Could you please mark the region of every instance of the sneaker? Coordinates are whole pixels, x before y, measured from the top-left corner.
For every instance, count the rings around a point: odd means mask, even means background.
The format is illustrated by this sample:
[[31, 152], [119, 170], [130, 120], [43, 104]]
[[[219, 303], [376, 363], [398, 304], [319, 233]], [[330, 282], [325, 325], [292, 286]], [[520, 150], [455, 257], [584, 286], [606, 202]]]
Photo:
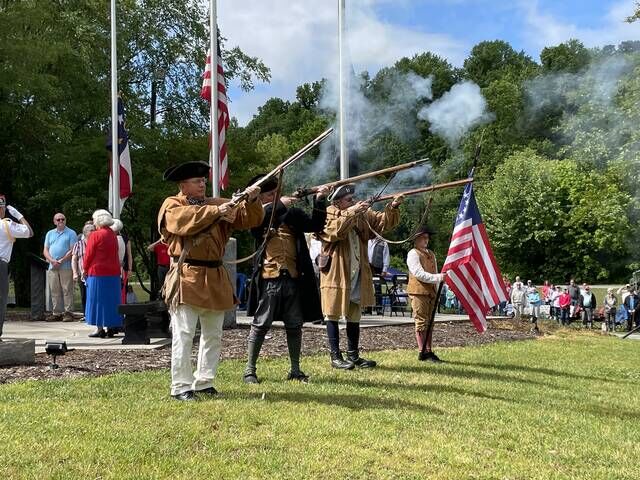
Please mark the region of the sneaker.
[[46, 322], [54, 322], [61, 321], [63, 317], [63, 315], [61, 314], [52, 314], [45, 317], [45, 319]]
[[187, 391], [179, 394], [173, 395], [172, 394], [172, 398], [179, 401], [195, 401], [195, 396], [193, 391]]
[[71, 313], [68, 312], [63, 315], [62, 320], [64, 322], [75, 322], [76, 320]]
[[199, 396], [202, 395], [206, 396], [211, 397], [218, 395], [218, 391], [213, 387], [209, 387], [204, 389], [195, 391], [197, 392], [194, 393]]

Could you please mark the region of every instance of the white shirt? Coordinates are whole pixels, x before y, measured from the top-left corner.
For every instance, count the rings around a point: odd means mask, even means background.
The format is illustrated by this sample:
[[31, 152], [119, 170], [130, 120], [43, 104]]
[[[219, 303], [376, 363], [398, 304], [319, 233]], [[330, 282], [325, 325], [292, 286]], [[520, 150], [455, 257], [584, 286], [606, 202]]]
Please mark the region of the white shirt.
[[126, 246], [124, 240], [121, 235], [117, 235], [118, 246], [118, 250], [120, 265], [122, 265], [126, 254]]
[[309, 248], [309, 252], [310, 258], [313, 264], [315, 265], [316, 260], [317, 256], [321, 253], [322, 246], [322, 242], [314, 238], [311, 238]]
[[[436, 284], [440, 283], [443, 279], [443, 275], [441, 274], [426, 272], [423, 268], [420, 260], [418, 251], [415, 249], [410, 250], [407, 257], [407, 265], [411, 274], [415, 276], [420, 281], [425, 283]], [[437, 262], [434, 255], [434, 260], [437, 270]]]
[[9, 263], [12, 254], [13, 242], [7, 235], [7, 226], [11, 236], [15, 239], [20, 238], [30, 238], [30, 229], [25, 225], [13, 221], [10, 219], [6, 218], [4, 219], [0, 219], [0, 260]]

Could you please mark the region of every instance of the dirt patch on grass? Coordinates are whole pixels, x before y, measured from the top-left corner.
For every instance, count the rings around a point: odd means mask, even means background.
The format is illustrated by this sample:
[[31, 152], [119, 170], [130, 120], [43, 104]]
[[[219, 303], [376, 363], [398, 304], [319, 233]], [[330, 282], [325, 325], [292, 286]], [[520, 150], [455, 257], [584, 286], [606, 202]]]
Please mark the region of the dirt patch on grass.
[[[23, 380], [33, 380], [95, 376], [121, 372], [135, 372], [169, 367], [171, 351], [169, 346], [154, 350], [74, 350], [57, 359], [59, 369], [49, 369], [50, 357], [45, 354], [37, 354], [35, 365], [0, 367], [0, 384]], [[457, 322], [436, 324], [433, 338], [434, 348], [443, 347], [479, 345], [501, 341], [513, 341], [534, 338], [535, 334], [529, 333], [529, 323], [506, 320], [502, 321], [489, 321], [489, 330], [480, 336], [469, 323]], [[416, 349], [414, 329], [411, 325], [363, 328], [361, 332], [361, 352], [369, 351], [397, 349]], [[222, 359], [245, 358], [248, 327], [225, 330], [223, 337]], [[328, 353], [326, 331], [322, 329], [303, 329], [303, 355], [310, 355], [321, 353]], [[285, 331], [281, 328], [273, 328], [264, 344], [261, 355], [276, 357], [288, 355]], [[346, 342], [344, 330], [340, 339]], [[194, 356], [198, 353], [195, 347]]]

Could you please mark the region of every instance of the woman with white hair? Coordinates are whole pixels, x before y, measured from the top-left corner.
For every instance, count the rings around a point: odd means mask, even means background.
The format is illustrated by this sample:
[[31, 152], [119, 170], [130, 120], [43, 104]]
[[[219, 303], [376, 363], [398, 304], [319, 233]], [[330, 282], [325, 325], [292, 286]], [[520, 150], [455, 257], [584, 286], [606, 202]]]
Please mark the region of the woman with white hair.
[[87, 276], [87, 301], [85, 315], [87, 325], [95, 325], [98, 329], [89, 337], [98, 337], [113, 336], [115, 328], [121, 327], [122, 323], [118, 311], [118, 306], [120, 302], [120, 264], [118, 256], [118, 244], [116, 235], [110, 227], [115, 221], [107, 210], [98, 210], [93, 213], [93, 220], [96, 230], [88, 239], [84, 259], [84, 270]]

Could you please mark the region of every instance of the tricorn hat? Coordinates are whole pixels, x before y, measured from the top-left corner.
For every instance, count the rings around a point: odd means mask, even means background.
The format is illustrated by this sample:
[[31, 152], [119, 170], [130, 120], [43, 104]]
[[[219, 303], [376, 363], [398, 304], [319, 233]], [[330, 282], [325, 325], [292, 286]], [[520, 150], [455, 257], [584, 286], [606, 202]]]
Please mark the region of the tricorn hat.
[[177, 182], [192, 178], [209, 177], [210, 167], [208, 163], [201, 161], [190, 161], [168, 168], [164, 173], [162, 178], [166, 181], [170, 181]]
[[421, 235], [428, 234], [431, 238], [435, 233], [434, 229], [431, 228], [425, 225], [424, 225], [420, 227], [419, 227], [415, 234], [416, 238], [417, 237]]
[[351, 184], [346, 184], [338, 187], [334, 191], [327, 199], [331, 202], [336, 201], [348, 195], [351, 195], [355, 193], [355, 184], [349, 183]]
[[[265, 193], [270, 192], [278, 188], [278, 179], [274, 177], [271, 177], [260, 185], [261, 193]], [[261, 179], [267, 175], [262, 173], [251, 178], [247, 184], [247, 188], [251, 186]]]

